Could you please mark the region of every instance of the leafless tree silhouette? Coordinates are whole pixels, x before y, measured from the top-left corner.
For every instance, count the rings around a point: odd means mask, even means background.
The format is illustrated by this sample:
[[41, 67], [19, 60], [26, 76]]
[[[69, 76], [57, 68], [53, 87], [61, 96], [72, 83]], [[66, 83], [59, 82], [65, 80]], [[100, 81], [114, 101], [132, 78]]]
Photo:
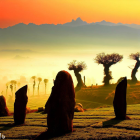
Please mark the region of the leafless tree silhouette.
[[86, 63], [82, 61], [80, 62], [76, 62], [78, 61], [74, 60], [68, 64], [68, 68], [69, 70], [73, 70], [76, 77], [78, 83], [76, 87], [79, 88], [83, 87], [84, 85], [83, 80], [82, 82], [81, 74], [78, 72], [82, 72], [81, 71], [86, 69], [87, 67]]
[[135, 60], [136, 60], [136, 63], [133, 69], [132, 70], [131, 75], [132, 81], [133, 83], [137, 83], [138, 81], [136, 77], [136, 72], [137, 72], [140, 65], [140, 59], [139, 61], [140, 55], [140, 54], [138, 51], [137, 53], [133, 54], [135, 53], [131, 53], [129, 56], [130, 59]]
[[120, 62], [123, 58], [123, 56], [116, 53], [108, 54], [103, 53], [99, 53], [99, 55], [98, 53], [95, 59], [94, 59], [96, 63], [101, 64], [104, 66], [104, 76], [105, 74], [104, 79], [103, 81], [104, 85], [109, 85], [110, 83], [108, 82], [112, 79], [111, 72], [112, 71], [109, 71], [110, 66], [113, 66], [111, 65], [118, 63], [116, 62]]

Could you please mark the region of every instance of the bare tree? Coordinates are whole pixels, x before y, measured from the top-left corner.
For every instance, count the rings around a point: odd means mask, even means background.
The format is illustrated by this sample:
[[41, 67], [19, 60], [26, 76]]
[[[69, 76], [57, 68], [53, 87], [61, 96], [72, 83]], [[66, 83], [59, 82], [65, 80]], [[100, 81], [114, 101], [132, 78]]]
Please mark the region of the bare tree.
[[48, 79], [44, 79], [45, 89], [45, 95], [46, 93], [46, 86], [48, 82]]
[[33, 79], [33, 94], [34, 96], [35, 87], [36, 81], [35, 83], [36, 76], [32, 76], [31, 79]]
[[139, 61], [140, 56], [140, 53], [138, 52], [134, 54], [133, 53], [129, 55], [129, 58], [133, 60], [136, 60], [136, 63], [133, 69], [132, 70], [131, 74], [132, 82], [135, 83], [138, 81], [136, 77], [136, 72], [137, 72], [140, 65], [140, 59]]
[[76, 87], [79, 88], [83, 87], [84, 85], [83, 80], [82, 82], [81, 74], [78, 72], [82, 72], [81, 71], [86, 69], [87, 68], [87, 64], [86, 66], [85, 62], [81, 61], [82, 62], [76, 62], [78, 61], [74, 60], [68, 64], [68, 68], [69, 70], [73, 70], [76, 77], [78, 83]]
[[104, 66], [104, 76], [105, 74], [104, 79], [103, 81], [104, 85], [109, 85], [110, 83], [108, 82], [112, 79], [111, 72], [112, 71], [109, 71], [110, 66], [113, 66], [111, 65], [118, 63], [116, 62], [120, 62], [123, 58], [123, 56], [116, 53], [108, 54], [103, 53], [99, 53], [99, 55], [98, 53], [95, 59], [94, 59], [96, 63], [101, 64]]
[[40, 83], [42, 80], [43, 79], [39, 77], [38, 80], [39, 81], [38, 84], [38, 96], [39, 94], [39, 89]]

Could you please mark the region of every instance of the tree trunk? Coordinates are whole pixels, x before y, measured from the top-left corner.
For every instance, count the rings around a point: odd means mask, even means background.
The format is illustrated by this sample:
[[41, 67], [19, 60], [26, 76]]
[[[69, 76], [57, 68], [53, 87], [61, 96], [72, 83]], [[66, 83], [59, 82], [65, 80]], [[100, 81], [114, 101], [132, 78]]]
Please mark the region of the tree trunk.
[[38, 85], [38, 96], [39, 94], [39, 83]]
[[84, 86], [85, 84], [85, 75], [84, 77]]
[[45, 95], [46, 93], [46, 83], [45, 85]]
[[33, 89], [33, 95], [34, 97], [35, 86], [35, 82], [34, 80]]
[[111, 75], [111, 71], [110, 73], [109, 68], [111, 65], [104, 65], [104, 76], [105, 74], [104, 79], [103, 81], [104, 85], [109, 85], [110, 83], [108, 82], [112, 79]]
[[76, 87], [79, 87], [80, 88], [84, 86], [84, 84], [82, 80], [81, 75], [77, 70], [74, 70], [74, 73], [76, 77], [78, 83]]
[[140, 61], [138, 59], [137, 61], [134, 68], [131, 73], [132, 82], [136, 83], [138, 81], [136, 77], [136, 73], [140, 65]]

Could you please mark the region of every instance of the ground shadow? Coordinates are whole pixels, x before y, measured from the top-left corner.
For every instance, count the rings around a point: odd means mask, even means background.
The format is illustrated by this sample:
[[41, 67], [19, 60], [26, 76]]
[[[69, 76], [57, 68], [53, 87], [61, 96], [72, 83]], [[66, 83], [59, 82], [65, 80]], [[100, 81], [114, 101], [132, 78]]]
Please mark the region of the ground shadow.
[[1, 130], [8, 130], [14, 127], [19, 127], [24, 125], [26, 124], [22, 124], [18, 125], [14, 123], [9, 123], [7, 124], [1, 124], [0, 126], [4, 126], [1, 128], [0, 129]]
[[123, 121], [124, 120], [120, 120], [118, 119], [114, 118], [103, 122], [103, 127], [107, 128], [108, 127], [112, 127], [112, 126], [117, 124]]
[[53, 135], [48, 132], [49, 131], [45, 131], [39, 134], [39, 135], [32, 139], [30, 140], [46, 140], [56, 138], [63, 136], [67, 136], [71, 134], [73, 132], [62, 134], [58, 134], [54, 135], [53, 133]]

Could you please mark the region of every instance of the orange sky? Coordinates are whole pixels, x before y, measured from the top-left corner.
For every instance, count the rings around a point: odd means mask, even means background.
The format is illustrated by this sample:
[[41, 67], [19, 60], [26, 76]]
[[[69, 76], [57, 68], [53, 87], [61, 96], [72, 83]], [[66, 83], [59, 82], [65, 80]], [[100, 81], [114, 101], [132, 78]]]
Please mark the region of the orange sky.
[[140, 24], [140, 17], [139, 19], [140, 11], [140, 0], [0, 0], [0, 28], [6, 28], [4, 27], [12, 26], [19, 23], [23, 23], [28, 24], [28, 23], [43, 24], [47, 23], [50, 24], [56, 24], [60, 23], [62, 24], [70, 21], [79, 17], [83, 20], [88, 22], [88, 23], [92, 22], [96, 22], [104, 20], [109, 21], [115, 23], [119, 23], [117, 22], [132, 24], [130, 23]]

